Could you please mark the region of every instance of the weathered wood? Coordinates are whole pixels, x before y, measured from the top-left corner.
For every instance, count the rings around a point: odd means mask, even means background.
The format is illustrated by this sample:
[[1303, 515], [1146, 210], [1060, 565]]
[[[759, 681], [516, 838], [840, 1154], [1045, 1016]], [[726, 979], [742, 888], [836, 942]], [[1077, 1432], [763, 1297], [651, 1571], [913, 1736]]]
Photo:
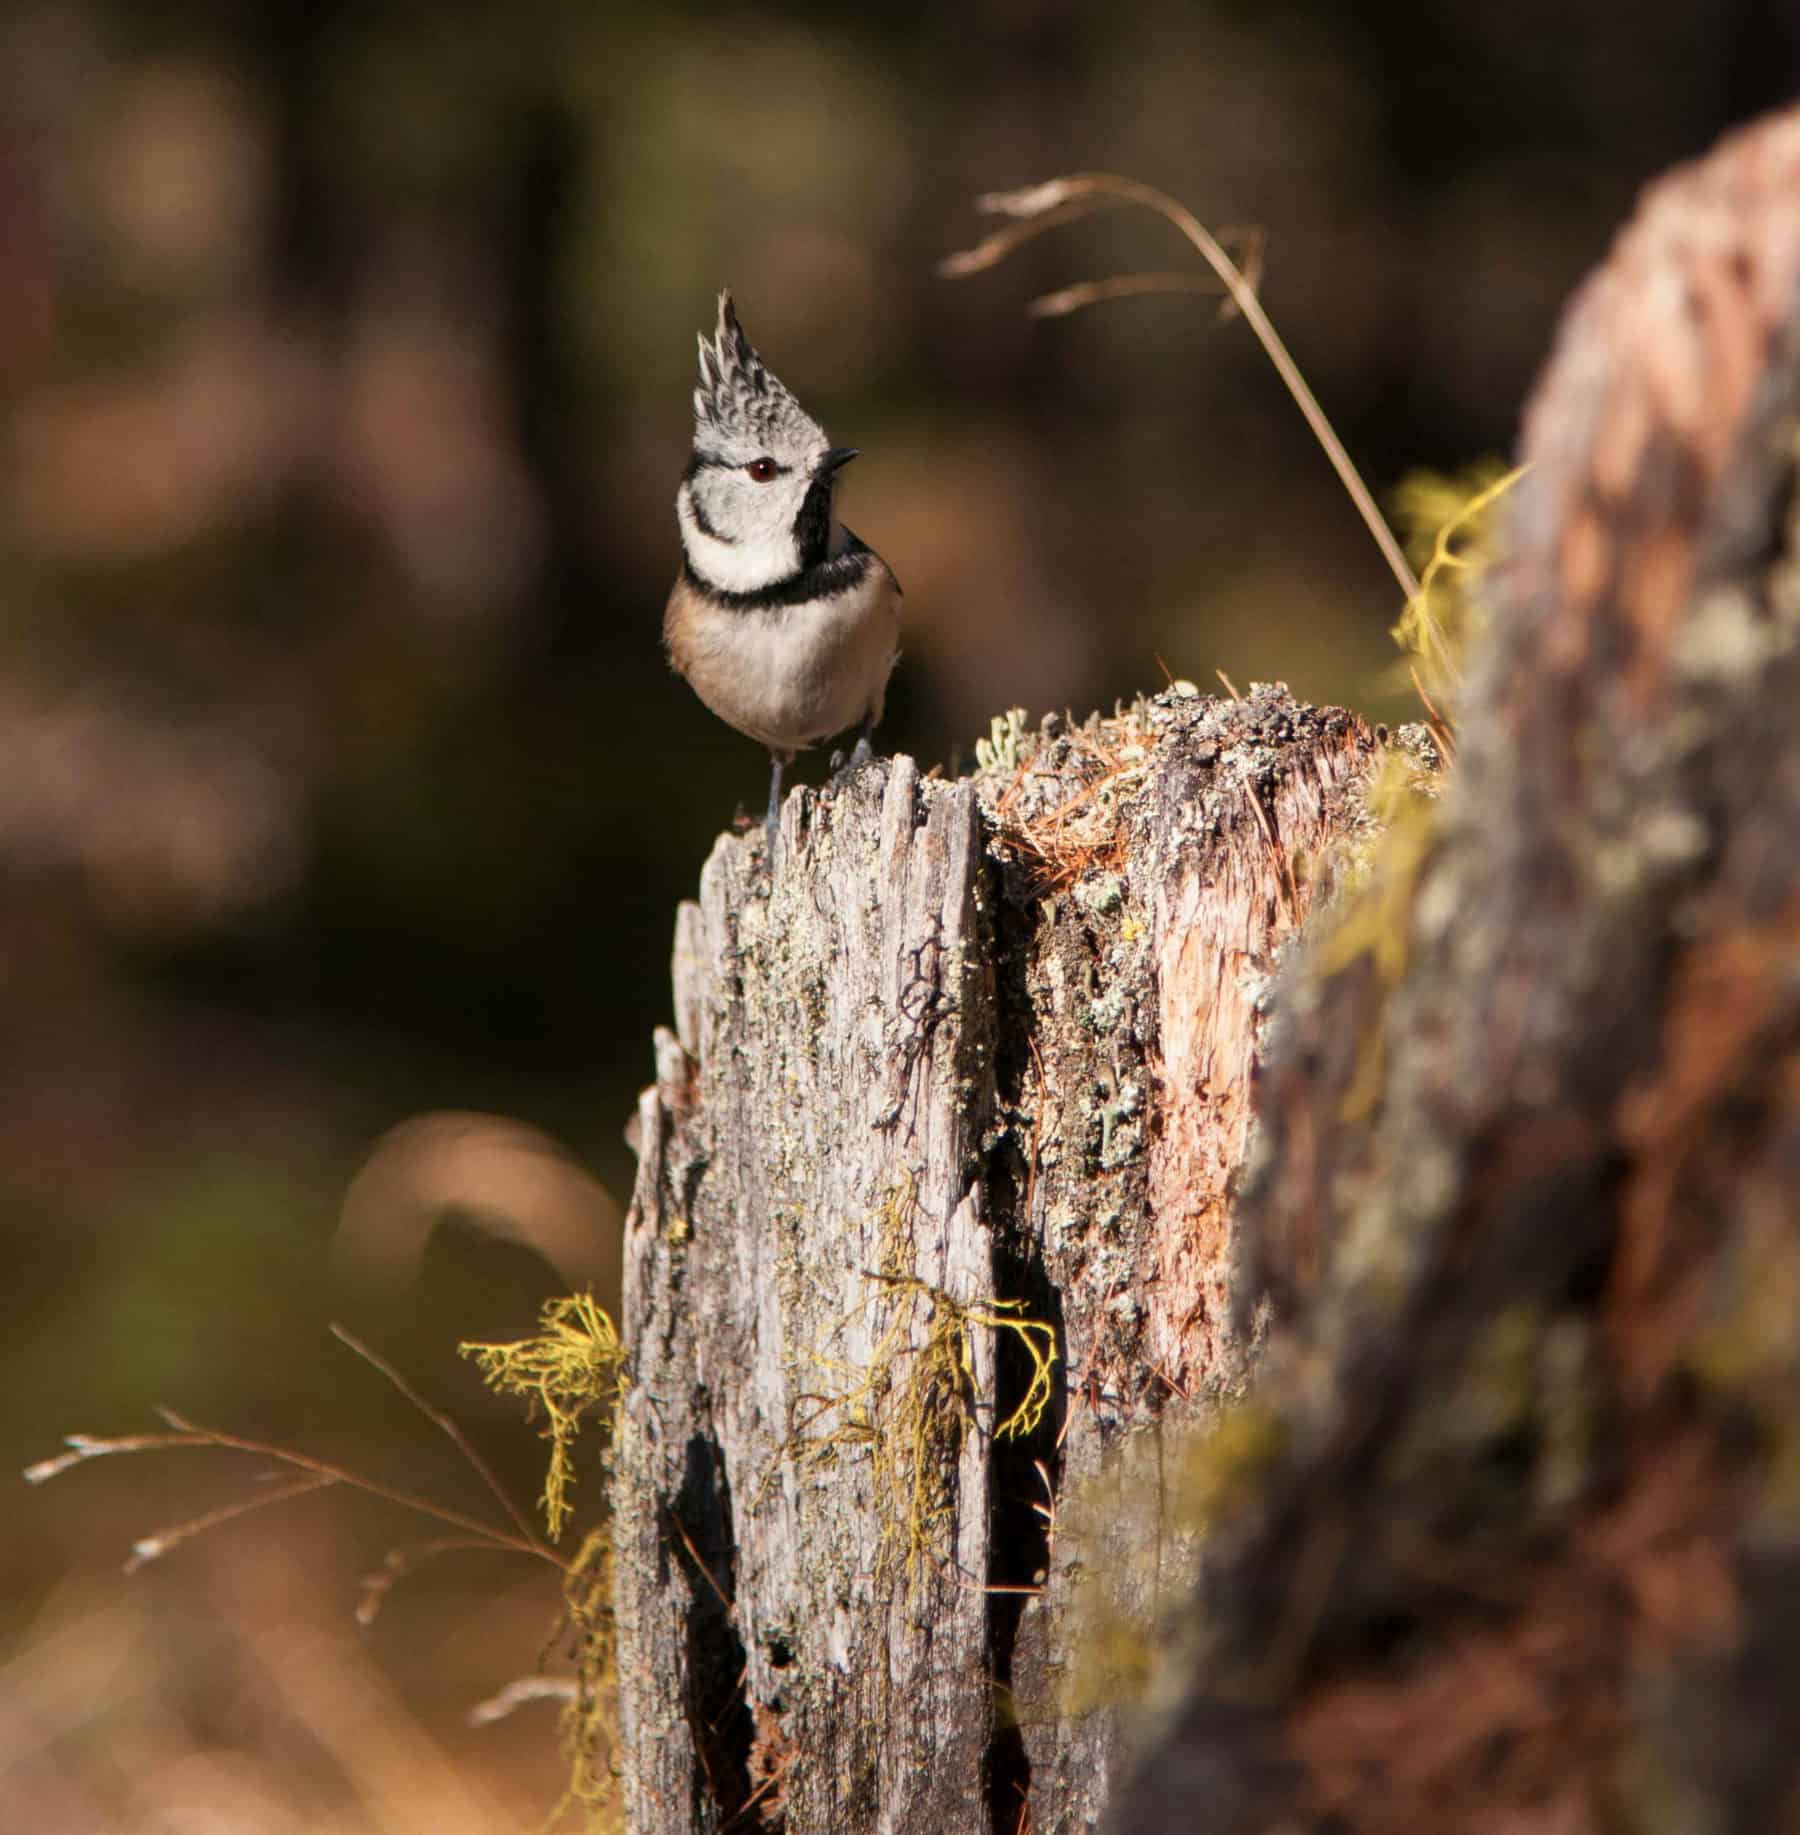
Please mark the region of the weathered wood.
[[[1073, 1576], [1046, 1531], [1061, 1491], [1099, 1468], [1104, 1446], [1179, 1396], [1217, 1396], [1242, 1384], [1246, 1346], [1230, 1308], [1230, 1185], [1243, 1150], [1262, 993], [1311, 893], [1310, 862], [1357, 823], [1374, 739], [1352, 715], [1300, 707], [1278, 689], [1232, 704], [1180, 690], [1083, 729], [1003, 736], [1001, 756], [971, 781], [925, 782], [903, 757], [785, 805], [780, 870], [770, 881], [756, 838], [721, 838], [676, 926], [674, 1032], [658, 1034], [658, 1080], [639, 1106], [640, 1176], [627, 1229], [625, 1307], [631, 1382], [613, 1482], [623, 1757], [629, 1827], [640, 1832], [761, 1826], [807, 1831], [1015, 1829], [1028, 1800], [1038, 1831], [1093, 1828], [1120, 1753], [1112, 1714], [1062, 1714]], [[1041, 1423], [1019, 1440], [994, 1432], [1028, 1395], [1031, 1362], [989, 1303], [1053, 1327], [1060, 1359]]]
[[[1260, 1047], [1264, 1006], [1282, 949], [1304, 918], [1326, 853], [1366, 821], [1362, 792], [1376, 746], [1354, 716], [1300, 707], [1278, 690], [1237, 703], [1158, 698], [1108, 746], [1145, 752], [1142, 784], [1096, 824], [1114, 864], [1084, 873], [1049, 909], [1030, 899], [1030, 850], [1008, 876], [1023, 935], [1000, 958], [1012, 966], [1029, 1056], [1017, 1083], [1010, 1181], [1019, 1194], [1014, 1245], [1042, 1307], [1062, 1325], [1068, 1362], [1053, 1446], [1041, 1452], [1050, 1495], [1031, 1461], [1008, 1462], [1010, 1521], [1032, 1559], [996, 1562], [997, 1580], [1044, 1587], [1023, 1605], [1010, 1671], [1005, 1637], [996, 1640], [997, 1677], [1010, 1684], [1024, 1749], [1011, 1781], [1028, 1789], [1034, 1835], [1072, 1835], [1095, 1828], [1125, 1748], [1119, 1703], [1092, 1698], [1064, 1711], [1079, 1662], [1077, 1597], [1082, 1563], [1110, 1558], [1128, 1601], [1146, 1614], [1158, 1587], [1188, 1572], [1172, 1539], [1151, 1566], [1108, 1539], [1142, 1527], [1142, 1518], [1100, 1510], [1098, 1535], [1053, 1538], [1045, 1555], [1035, 1506], [1055, 1510], [1099, 1486], [1106, 1453], [1132, 1431], [1154, 1430], [1172, 1403], [1205, 1412], [1243, 1388], [1251, 1336], [1231, 1303], [1236, 1247], [1228, 1200], [1248, 1141], [1249, 1090]], [[1013, 796], [992, 799], [1001, 828], [1036, 833], [1063, 798], [1083, 742], [1059, 739]]]
[[[946, 1484], [955, 1506], [947, 1560], [921, 1570], [908, 1597], [905, 1550], [884, 1546], [881, 1501], [852, 1446], [815, 1465], [805, 1457], [807, 1421], [871, 1365], [889, 1301], [869, 1275], [896, 1266], [969, 1303], [991, 1291], [979, 1138], [991, 1108], [989, 971], [981, 935], [977, 806], [967, 785], [922, 795], [914, 766], [902, 759], [825, 804], [791, 797], [784, 816], [785, 869], [771, 885], [751, 844], [722, 840], [678, 932], [676, 1007], [684, 1035], [659, 1039], [659, 1085], [644, 1099], [642, 1172], [629, 1227], [625, 1310], [633, 1380], [615, 1487], [623, 1722], [633, 1829], [722, 1828], [772, 1778], [760, 1801], [798, 1827], [857, 1827], [880, 1803], [945, 1819], [968, 1800], [992, 1703], [982, 1670], [984, 1599], [955, 1579], [985, 1572], [986, 1468], [978, 1436], [965, 1435]], [[977, 1344], [974, 1383], [990, 1392], [987, 1343]], [[841, 1423], [824, 1414], [812, 1451]]]
[[1283, 992], [1258, 1157], [1239, 1223], [1280, 1322], [1253, 1403], [1273, 1450], [1211, 1535], [1205, 1580], [1169, 1669], [1168, 1727], [1112, 1825], [1139, 1835], [1190, 1830], [1202, 1799], [1208, 1831], [1742, 1831], [1792, 1828], [1800, 1791], [1800, 1541], [1792, 1451], [1800, 1442], [1800, 389], [1800, 111], [1760, 125], [1660, 186], [1572, 310], [1526, 426], [1524, 480], [1471, 687], [1454, 787], [1392, 890], [1394, 984], [1371, 954], [1325, 956]]

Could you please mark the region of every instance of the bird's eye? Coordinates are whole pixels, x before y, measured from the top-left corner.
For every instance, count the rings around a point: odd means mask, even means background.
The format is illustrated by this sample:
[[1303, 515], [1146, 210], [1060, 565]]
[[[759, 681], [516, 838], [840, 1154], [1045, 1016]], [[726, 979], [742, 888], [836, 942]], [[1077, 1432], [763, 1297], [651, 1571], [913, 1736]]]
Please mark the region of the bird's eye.
[[749, 475], [756, 482], [765, 483], [774, 479], [781, 469], [773, 459], [765, 456], [752, 461], [745, 467]]

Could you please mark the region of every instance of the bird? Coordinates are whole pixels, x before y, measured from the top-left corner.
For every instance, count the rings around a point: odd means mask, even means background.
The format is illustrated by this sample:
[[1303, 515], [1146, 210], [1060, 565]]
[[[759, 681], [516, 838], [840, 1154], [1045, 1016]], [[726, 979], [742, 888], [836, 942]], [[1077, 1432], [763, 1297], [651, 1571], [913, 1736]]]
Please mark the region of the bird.
[[867, 764], [899, 647], [901, 587], [885, 561], [836, 519], [832, 502], [837, 475], [859, 450], [836, 446], [749, 343], [728, 288], [719, 294], [716, 332], [698, 334], [699, 374], [693, 397], [695, 440], [675, 501], [683, 559], [664, 613], [664, 642], [671, 664], [715, 716], [767, 747], [772, 761], [765, 857], [774, 868], [783, 772], [797, 753], [856, 726], [860, 731], [844, 775]]

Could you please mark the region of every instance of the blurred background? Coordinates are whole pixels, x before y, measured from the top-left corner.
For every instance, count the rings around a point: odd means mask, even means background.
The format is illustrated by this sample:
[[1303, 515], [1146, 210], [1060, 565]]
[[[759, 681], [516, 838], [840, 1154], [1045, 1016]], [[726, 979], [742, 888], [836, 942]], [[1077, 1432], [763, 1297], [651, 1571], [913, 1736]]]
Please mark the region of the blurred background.
[[[602, 1185], [629, 1191], [623, 1127], [665, 1014], [671, 919], [720, 827], [765, 796], [765, 758], [705, 713], [662, 662], [659, 614], [677, 559], [671, 498], [689, 445], [693, 338], [727, 282], [768, 361], [861, 460], [839, 506], [904, 581], [908, 633], [883, 740], [950, 769], [1006, 705], [1084, 711], [1176, 676], [1273, 679], [1387, 719], [1412, 711], [1392, 672], [1395, 587], [1248, 333], [1193, 297], [1132, 300], [1037, 323], [1024, 302], [1064, 282], [1189, 260], [1154, 219], [1108, 215], [1045, 237], [993, 272], [951, 284], [933, 264], [981, 236], [973, 194], [1100, 166], [1161, 184], [1213, 223], [1266, 230], [1265, 301], [1374, 488], [1506, 450], [1562, 303], [1652, 175], [1800, 88], [1800, 14], [1785, 0], [1520, 1], [1506, 8], [1272, 0], [1078, 7], [1045, 0], [743, 8], [525, 0], [505, 9], [337, 0], [15, 0], [0, 12], [0, 868], [0, 1451], [16, 1469], [72, 1431], [140, 1430], [159, 1401], [216, 1425], [311, 1447], [472, 1510], [481, 1497], [450, 1447], [323, 1327], [344, 1317], [461, 1419], [524, 1495], [538, 1483], [538, 1446], [454, 1357], [456, 1339], [517, 1333], [573, 1272], [617, 1280]], [[316, 1497], [217, 1531], [126, 1580], [117, 1567], [133, 1539], [243, 1493], [252, 1472], [223, 1452], [104, 1462], [13, 1498], [0, 1548], [0, 1824], [18, 1829], [530, 1828], [560, 1788], [551, 1708], [470, 1733], [465, 1708], [535, 1662], [555, 1613], [555, 1586], [484, 1555], [420, 1575], [366, 1635], [352, 1624], [357, 1574], [417, 1527], [387, 1507]], [[515, 1129], [410, 1132], [384, 1161], [386, 1286], [345, 1277], [330, 1253], [345, 1190], [388, 1129], [445, 1110], [518, 1118], [571, 1152]], [[509, 1194], [561, 1237], [564, 1274], [522, 1245], [428, 1221], [508, 1206]]]

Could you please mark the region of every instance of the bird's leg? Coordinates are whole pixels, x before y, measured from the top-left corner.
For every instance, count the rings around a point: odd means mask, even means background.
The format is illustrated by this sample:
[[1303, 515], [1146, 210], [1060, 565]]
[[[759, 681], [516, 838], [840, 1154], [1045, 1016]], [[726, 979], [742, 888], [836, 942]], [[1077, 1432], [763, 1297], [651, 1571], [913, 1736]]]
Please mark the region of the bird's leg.
[[780, 753], [771, 751], [771, 778], [769, 800], [765, 823], [766, 857], [771, 875], [775, 868], [779, 829], [779, 818], [782, 780], [786, 758]]

